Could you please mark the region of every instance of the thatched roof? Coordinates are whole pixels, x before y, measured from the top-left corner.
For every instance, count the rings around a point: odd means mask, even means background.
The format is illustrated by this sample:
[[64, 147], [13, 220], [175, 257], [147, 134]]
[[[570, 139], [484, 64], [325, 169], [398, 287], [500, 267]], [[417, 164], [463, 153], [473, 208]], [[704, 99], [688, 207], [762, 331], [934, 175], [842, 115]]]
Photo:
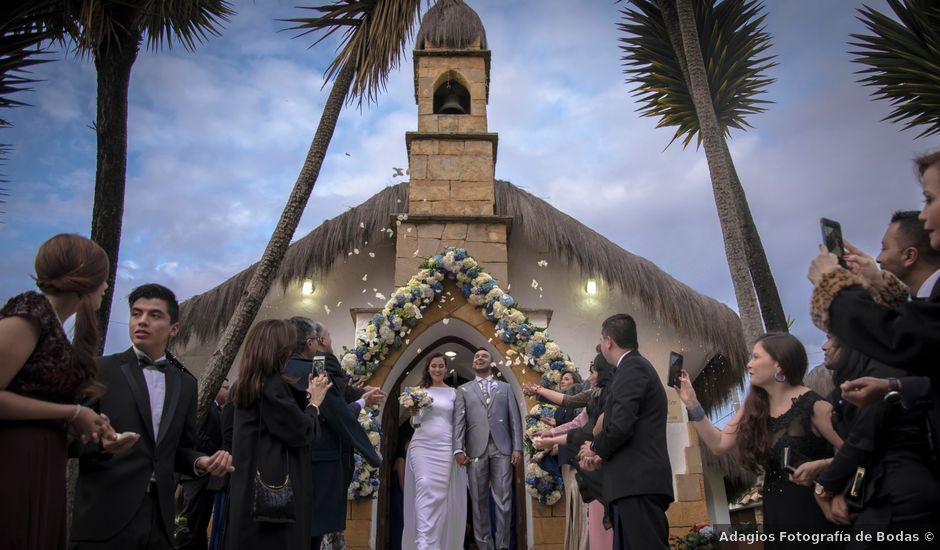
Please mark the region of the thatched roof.
[[463, 49], [469, 46], [475, 38], [480, 37], [480, 50], [487, 50], [486, 33], [479, 15], [461, 0], [439, 0], [428, 11], [423, 18], [416, 37], [415, 50], [424, 50], [426, 40], [437, 47], [453, 49]]
[[[628, 252], [573, 218], [561, 212], [545, 201], [507, 182], [497, 181], [495, 185], [495, 214], [513, 217], [513, 235], [522, 234], [530, 241], [543, 244], [549, 252], [564, 258], [572, 265], [578, 265], [584, 274], [602, 277], [612, 286], [620, 287], [625, 294], [636, 297], [657, 321], [676, 327], [679, 336], [703, 342], [705, 348], [716, 354], [696, 380], [696, 390], [704, 407], [709, 411], [724, 402], [730, 389], [741, 383], [746, 361], [746, 346], [739, 319], [733, 311], [716, 300], [699, 294], [661, 270], [651, 262]], [[278, 274], [279, 282], [285, 285], [311, 277], [326, 276], [336, 261], [346, 256], [347, 251], [360, 246], [388, 225], [391, 215], [407, 211], [408, 191], [407, 182], [384, 189], [358, 206], [324, 223], [290, 246]], [[213, 289], [185, 301], [181, 308], [181, 323], [185, 329], [175, 344], [182, 346], [190, 339], [209, 341], [218, 338], [232, 314], [254, 270], [253, 265]]]

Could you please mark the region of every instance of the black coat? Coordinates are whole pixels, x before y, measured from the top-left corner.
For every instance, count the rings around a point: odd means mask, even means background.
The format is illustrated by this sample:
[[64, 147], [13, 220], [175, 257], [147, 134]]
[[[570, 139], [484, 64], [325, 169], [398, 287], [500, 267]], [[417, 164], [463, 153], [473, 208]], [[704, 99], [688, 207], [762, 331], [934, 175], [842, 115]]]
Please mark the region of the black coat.
[[97, 541], [111, 538], [129, 523], [145, 498], [151, 474], [156, 478], [162, 526], [171, 541], [174, 525], [174, 472], [194, 476], [194, 463], [202, 454], [197, 451], [195, 418], [197, 394], [197, 380], [170, 356], [165, 376], [165, 398], [160, 432], [155, 438], [153, 431], [148, 388], [136, 355], [132, 348], [123, 353], [104, 357], [99, 360], [99, 381], [107, 388], [102, 397], [89, 405], [99, 412], [107, 415], [116, 432], [137, 432], [141, 437], [129, 451], [115, 455], [98, 452], [98, 445], [73, 446], [72, 452], [80, 457], [79, 463], [80, 473], [77, 485], [71, 539], [77, 541]]
[[672, 475], [666, 440], [667, 399], [658, 375], [650, 363], [635, 350], [622, 358], [614, 373], [612, 383], [608, 389], [604, 413], [603, 429], [594, 440], [593, 449], [604, 460], [601, 471], [604, 482], [603, 497], [606, 502], [613, 503], [620, 498], [642, 495], [661, 495], [673, 498]]
[[930, 376], [936, 384], [940, 379], [936, 363], [940, 353], [940, 284], [936, 284], [927, 300], [915, 300], [901, 304], [896, 310], [877, 304], [861, 286], [851, 286], [840, 291], [829, 306], [830, 330], [844, 344], [873, 359], [918, 375]]
[[[358, 421], [359, 406], [347, 403], [344, 397], [349, 387], [338, 361], [333, 354], [326, 354], [326, 369], [333, 383], [320, 407], [320, 436], [310, 447], [310, 457], [313, 468], [312, 476], [314, 501], [309, 517], [312, 537], [345, 530], [347, 490], [352, 480], [353, 466], [352, 450], [356, 450], [374, 466], [380, 465], [382, 459], [370, 442], [367, 434]], [[284, 371], [287, 376], [298, 379], [294, 387], [301, 385], [306, 388], [307, 375], [311, 372], [311, 360], [294, 356], [288, 363]]]
[[[310, 488], [311, 468], [308, 456], [310, 443], [318, 437], [319, 427], [313, 407], [303, 409], [304, 395], [294, 389], [278, 374], [272, 374], [265, 380], [260, 400], [250, 407], [235, 406], [233, 433], [233, 463], [236, 468], [230, 479], [230, 506], [225, 545], [229, 550], [267, 548], [301, 549], [309, 546], [309, 525], [306, 519], [309, 513], [311, 494]], [[282, 524], [260, 523], [251, 520], [255, 473], [259, 473], [267, 484], [281, 483], [288, 472], [294, 495], [296, 522]]]

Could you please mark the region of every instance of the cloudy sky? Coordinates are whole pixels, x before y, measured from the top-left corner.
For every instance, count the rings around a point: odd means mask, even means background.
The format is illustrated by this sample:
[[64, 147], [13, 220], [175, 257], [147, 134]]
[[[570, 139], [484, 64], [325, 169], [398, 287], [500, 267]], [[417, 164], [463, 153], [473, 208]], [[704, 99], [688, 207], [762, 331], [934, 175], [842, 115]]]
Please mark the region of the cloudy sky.
[[[133, 71], [130, 93], [127, 197], [116, 299], [107, 346], [109, 353], [127, 347], [127, 310], [120, 305], [132, 286], [147, 281], [163, 282], [185, 297], [205, 291], [259, 258], [303, 161], [328, 91], [320, 88], [335, 42], [311, 48], [309, 38], [294, 39], [280, 19], [301, 16], [295, 1], [235, 2], [237, 14], [222, 33], [196, 50], [142, 51]], [[639, 116], [622, 74], [617, 27], [620, 6], [609, 0], [573, 3], [569, 0], [470, 0], [484, 22], [493, 58], [488, 125], [500, 135], [497, 175], [541, 197], [632, 252], [644, 256], [695, 289], [735, 307], [703, 151], [668, 144], [673, 132]], [[875, 254], [888, 218], [894, 210], [919, 208], [921, 201], [910, 158], [940, 145], [938, 138], [914, 140], [915, 133], [881, 121], [889, 109], [857, 83], [847, 44], [850, 33], [864, 31], [855, 14], [860, 2], [768, 1], [766, 24], [778, 63], [766, 98], [774, 102], [766, 113], [749, 118], [754, 129], [734, 134], [730, 147], [789, 315], [816, 362], [822, 336], [811, 324], [806, 310], [811, 288], [804, 274], [819, 241], [819, 216], [841, 220], [846, 236]], [[15, 127], [3, 131], [0, 141], [16, 145], [3, 170], [10, 180], [0, 236], [4, 266], [0, 276], [0, 294], [11, 296], [31, 287], [32, 260], [39, 244], [57, 232], [89, 233], [95, 166], [95, 71], [92, 63], [63, 51], [35, 71], [43, 81], [18, 98], [34, 105], [8, 112]], [[392, 168], [407, 166], [404, 133], [417, 127], [411, 54], [392, 75], [378, 105], [344, 111], [297, 237], [402, 178], [394, 178]], [[884, 12], [884, 0], [869, 2]]]

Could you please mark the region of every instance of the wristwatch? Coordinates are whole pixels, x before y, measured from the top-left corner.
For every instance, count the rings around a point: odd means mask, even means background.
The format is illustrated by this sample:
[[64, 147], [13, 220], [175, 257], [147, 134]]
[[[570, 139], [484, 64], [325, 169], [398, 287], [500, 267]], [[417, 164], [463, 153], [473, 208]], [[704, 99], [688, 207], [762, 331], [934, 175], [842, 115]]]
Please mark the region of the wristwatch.
[[901, 387], [898, 379], [893, 377], [887, 379], [889, 386], [889, 391], [885, 395], [883, 399], [886, 402], [893, 405], [902, 402], [902, 396], [900, 392]]
[[814, 486], [814, 492], [816, 496], [823, 497], [827, 497], [831, 495], [824, 486], [817, 482], [816, 482]]

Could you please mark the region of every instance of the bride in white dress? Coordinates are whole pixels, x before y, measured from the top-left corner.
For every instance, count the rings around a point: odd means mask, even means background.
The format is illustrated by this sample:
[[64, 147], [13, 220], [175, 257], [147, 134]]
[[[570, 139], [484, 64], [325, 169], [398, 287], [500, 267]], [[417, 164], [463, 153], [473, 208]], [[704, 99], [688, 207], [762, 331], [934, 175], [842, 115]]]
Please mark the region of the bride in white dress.
[[433, 398], [432, 406], [412, 412], [412, 424], [416, 426], [414, 435], [407, 450], [404, 488], [404, 526], [402, 540], [402, 550], [459, 550], [463, 548], [466, 521], [467, 489], [468, 484], [466, 469], [458, 466], [453, 458], [452, 445], [453, 423], [453, 407], [456, 391], [443, 382], [447, 369], [444, 356], [436, 353], [427, 359], [422, 377], [421, 384]]

